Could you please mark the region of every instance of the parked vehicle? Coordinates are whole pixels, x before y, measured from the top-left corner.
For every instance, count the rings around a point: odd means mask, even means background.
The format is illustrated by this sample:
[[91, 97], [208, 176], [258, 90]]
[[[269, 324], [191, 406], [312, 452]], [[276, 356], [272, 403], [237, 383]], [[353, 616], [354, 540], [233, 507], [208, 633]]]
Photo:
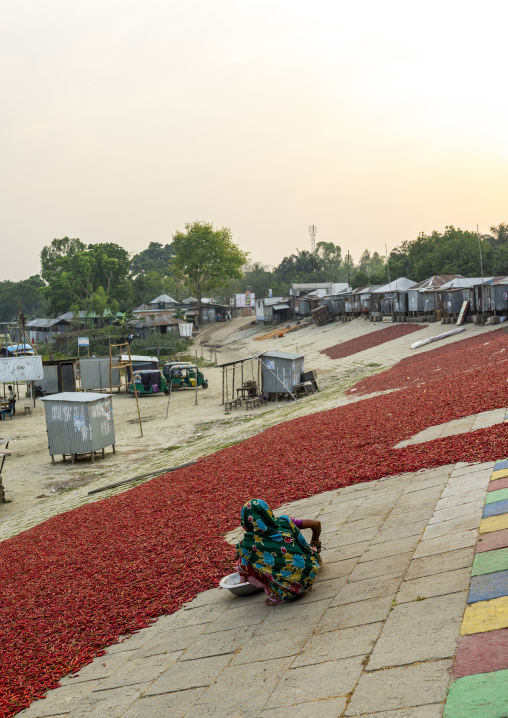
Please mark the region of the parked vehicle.
[[[183, 388], [196, 388], [196, 366], [187, 362], [183, 363], [171, 362], [167, 362], [163, 367], [163, 373], [171, 387], [172, 391]], [[201, 371], [197, 371], [197, 385], [204, 389], [208, 389], [208, 383]]]
[[128, 393], [134, 394], [134, 384], [137, 392], [137, 394], [141, 396], [151, 394], [165, 393], [167, 395], [169, 392], [169, 386], [166, 378], [160, 370], [156, 369], [148, 369], [144, 370], [134, 370], [133, 375], [134, 383], [132, 381], [128, 386]]

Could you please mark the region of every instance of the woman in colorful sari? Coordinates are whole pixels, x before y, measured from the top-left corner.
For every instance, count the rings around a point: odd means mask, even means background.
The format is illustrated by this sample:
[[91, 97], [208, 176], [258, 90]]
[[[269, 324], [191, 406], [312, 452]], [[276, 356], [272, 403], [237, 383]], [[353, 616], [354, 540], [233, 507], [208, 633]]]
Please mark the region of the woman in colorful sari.
[[[261, 499], [252, 499], [243, 506], [241, 514], [241, 523], [246, 532], [242, 541], [235, 546], [239, 558], [238, 570], [242, 579], [264, 590], [267, 595], [266, 604], [271, 605], [293, 601], [311, 589], [320, 567], [318, 552], [320, 548], [319, 536], [321, 528], [320, 521], [292, 519], [285, 515], [276, 518], [266, 502]], [[313, 533], [312, 545], [309, 545], [299, 528], [311, 528]]]

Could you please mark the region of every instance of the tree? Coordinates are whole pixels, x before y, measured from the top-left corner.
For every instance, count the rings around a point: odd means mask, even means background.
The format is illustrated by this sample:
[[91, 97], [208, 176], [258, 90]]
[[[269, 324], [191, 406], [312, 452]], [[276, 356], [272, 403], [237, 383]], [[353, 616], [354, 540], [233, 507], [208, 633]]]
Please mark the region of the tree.
[[247, 260], [248, 254], [240, 250], [238, 246], [233, 242], [231, 232], [229, 228], [214, 229], [213, 224], [199, 221], [185, 225], [185, 232], [176, 232], [173, 238], [173, 247], [175, 254], [170, 266], [191, 284], [198, 303], [198, 316], [201, 321], [201, 302], [204, 292], [211, 293], [223, 284], [225, 279], [233, 279], [242, 277], [241, 269]]
[[6, 322], [17, 320], [19, 303], [21, 301], [21, 309], [27, 318], [44, 317], [47, 311], [47, 302], [41, 290], [45, 285], [39, 275], [35, 275], [18, 282], [14, 282], [7, 280], [0, 282], [0, 321]]
[[497, 241], [498, 244], [504, 244], [504, 245], [508, 244], [508, 226], [504, 221], [497, 226], [491, 226], [490, 231]]
[[317, 243], [315, 253], [322, 263], [322, 267], [327, 276], [328, 280], [335, 283], [343, 273], [341, 254], [341, 247], [331, 242], [321, 241]]
[[134, 276], [144, 273], [154, 271], [166, 275], [168, 272], [168, 265], [174, 255], [172, 244], [163, 245], [157, 242], [150, 242], [148, 248], [133, 256], [130, 265], [131, 271]]
[[109, 302], [115, 301], [126, 305], [126, 294], [130, 299], [131, 291], [126, 281], [129, 273], [129, 259], [127, 251], [118, 245], [110, 243], [84, 245], [79, 239], [65, 237], [61, 239], [54, 239], [51, 244], [43, 248], [41, 255], [41, 275], [46, 284], [43, 290], [49, 301], [52, 312], [56, 314], [67, 311], [71, 305], [84, 305], [89, 302], [100, 287], [104, 289]]

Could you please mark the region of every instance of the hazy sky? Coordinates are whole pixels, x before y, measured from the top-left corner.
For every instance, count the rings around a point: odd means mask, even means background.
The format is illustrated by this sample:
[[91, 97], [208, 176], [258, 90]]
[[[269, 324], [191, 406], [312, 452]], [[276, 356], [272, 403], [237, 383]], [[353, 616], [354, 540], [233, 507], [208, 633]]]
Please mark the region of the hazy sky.
[[310, 249], [309, 224], [318, 225], [317, 239], [336, 242], [357, 259], [364, 248], [380, 251], [447, 224], [483, 230], [508, 219], [508, 101], [506, 89], [508, 6], [500, 1], [441, 1], [261, 0], [0, 0], [0, 189], [1, 279], [20, 279], [39, 271], [39, 250], [55, 237], [72, 236], [88, 243], [113, 241], [136, 253], [153, 241], [165, 243], [188, 221], [204, 220], [231, 227], [235, 241], [255, 259], [273, 265], [297, 248]]

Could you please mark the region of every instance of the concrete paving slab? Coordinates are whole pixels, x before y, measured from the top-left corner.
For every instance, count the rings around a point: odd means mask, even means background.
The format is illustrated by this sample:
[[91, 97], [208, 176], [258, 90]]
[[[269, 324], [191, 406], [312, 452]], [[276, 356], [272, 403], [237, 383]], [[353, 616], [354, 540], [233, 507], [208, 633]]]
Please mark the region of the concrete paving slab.
[[334, 547], [345, 546], [363, 543], [370, 542], [378, 532], [378, 526], [372, 526], [356, 531], [351, 528], [349, 524], [345, 524], [335, 535], [333, 542]]
[[470, 581], [470, 567], [439, 573], [411, 580], [404, 580], [396, 597], [397, 603], [403, 603], [412, 601], [416, 601], [433, 597], [446, 595], [468, 590]]
[[493, 483], [497, 483], [492, 481], [489, 485], [489, 491], [486, 498], [486, 505], [494, 502], [508, 499], [508, 488], [493, 488]]
[[500, 718], [505, 716], [508, 703], [508, 669], [491, 673], [485, 673], [463, 677], [452, 683], [444, 711], [443, 718], [458, 718], [464, 716], [468, 718]]
[[237, 628], [241, 629], [246, 626], [260, 624], [269, 614], [271, 607], [266, 606], [263, 601], [256, 597], [260, 601], [255, 603], [234, 609], [230, 609], [222, 614], [218, 619], [208, 625], [206, 629], [206, 633], [212, 633]]
[[372, 546], [394, 540], [398, 541], [404, 538], [412, 536], [417, 536], [421, 537], [429, 521], [425, 520], [410, 524], [406, 524], [389, 529], [384, 529], [383, 526], [378, 534], [371, 542]]
[[212, 604], [203, 606], [190, 610], [180, 610], [177, 617], [174, 621], [167, 625], [167, 630], [176, 630], [194, 625], [210, 623], [216, 620], [228, 607], [222, 604]]
[[430, 507], [414, 511], [402, 512], [392, 512], [389, 517], [384, 523], [382, 527], [384, 530], [396, 527], [399, 527], [416, 522], [424, 521], [428, 522], [434, 511], [434, 505]]
[[139, 650], [139, 648], [151, 640], [150, 630], [142, 631], [135, 634], [129, 635], [121, 638], [119, 642], [110, 646], [106, 650], [106, 654], [118, 653], [128, 651]]
[[361, 557], [359, 563], [371, 561], [407, 553], [409, 552], [413, 553], [420, 540], [420, 536], [416, 535], [390, 541], [386, 541], [378, 544], [371, 544], [368, 549]]
[[454, 665], [453, 675], [454, 679], [468, 675], [508, 669], [508, 628], [499, 630], [462, 637], [459, 644]]
[[209, 686], [228, 664], [232, 658], [230, 654], [200, 659], [194, 661], [178, 662], [171, 666], [160, 678], [153, 682], [145, 693], [147, 696]]
[[429, 525], [440, 523], [446, 521], [468, 517], [478, 517], [478, 522], [482, 515], [483, 507], [484, 509], [485, 497], [483, 496], [470, 503], [460, 504], [446, 508], [439, 509], [436, 506], [436, 509], [429, 521]]
[[363, 714], [368, 718], [442, 718], [443, 704], [439, 703], [440, 704], [434, 704], [421, 706], [414, 708], [408, 708], [392, 711], [386, 711]]
[[355, 686], [362, 672], [362, 661], [361, 657], [356, 657], [335, 661], [326, 662], [315, 665], [306, 666], [289, 670], [283, 677], [271, 697], [266, 707], [268, 709], [278, 708], [300, 703], [304, 701], [309, 702], [344, 696], [351, 692]]
[[318, 624], [331, 602], [331, 599], [312, 602], [307, 601], [305, 596], [298, 600], [286, 605], [282, 604], [269, 607], [270, 614], [254, 633], [257, 636], [274, 631], [283, 630], [285, 626], [289, 627], [293, 627], [296, 621], [307, 627], [314, 627]]
[[440, 498], [436, 505], [436, 510], [438, 511], [455, 506], [473, 503], [478, 500], [484, 500], [485, 496], [485, 488], [480, 488], [465, 492], [456, 493], [449, 496]]
[[500, 531], [495, 531], [490, 533], [484, 534], [479, 537], [476, 549], [477, 553], [508, 547], [508, 528]]
[[345, 579], [341, 582], [343, 586], [348, 576], [357, 564], [360, 557], [349, 559], [332, 561], [332, 560], [328, 558], [328, 554], [324, 551], [322, 553], [324, 563], [321, 568], [313, 590], [317, 590], [318, 586], [323, 583], [333, 580]]
[[481, 534], [486, 533], [503, 530], [508, 528], [508, 514], [502, 514], [504, 515], [494, 516], [482, 519], [480, 525], [479, 530]]
[[205, 688], [197, 688], [183, 691], [139, 698], [122, 716], [122, 718], [182, 718], [192, 707], [206, 690]]
[[451, 657], [455, 654], [462, 616], [466, 605], [467, 593], [463, 592], [395, 606], [388, 618], [367, 666], [368, 671], [395, 666], [410, 664], [419, 661], [429, 661]]
[[269, 709], [262, 712], [259, 718], [308, 718], [312, 715], [312, 718], [337, 718], [342, 715], [345, 706], [347, 702], [347, 698], [334, 698], [326, 700], [321, 700], [310, 703], [304, 703], [283, 707], [282, 706], [275, 709]]
[[362, 542], [346, 545], [342, 545], [334, 546], [332, 541], [332, 545], [328, 547], [323, 542], [323, 552], [322, 557], [327, 564], [337, 561], [343, 562], [348, 559], [358, 559], [370, 545], [370, 541], [364, 541]]
[[237, 690], [236, 694], [226, 696], [215, 702], [205, 703], [196, 703], [189, 712], [185, 714], [185, 718], [237, 718], [238, 715], [244, 718], [257, 718], [269, 698], [269, 694], [264, 692], [248, 696], [243, 696], [241, 692]]
[[292, 665], [292, 668], [357, 656], [366, 656], [371, 652], [382, 630], [384, 624], [380, 622], [357, 626], [336, 631], [319, 634], [310, 639], [304, 646]]
[[506, 596], [508, 596], [508, 571], [503, 571], [472, 577], [468, 599], [468, 603], [473, 603], [481, 601], [485, 601]]
[[485, 507], [483, 513], [483, 517], [486, 518], [492, 516], [496, 516], [508, 513], [508, 501], [507, 499], [498, 501], [492, 503], [488, 503]]
[[73, 718], [120, 718], [134, 702], [138, 699], [145, 688], [147, 684], [142, 684], [138, 686], [129, 686], [91, 694], [86, 701], [81, 701], [78, 705], [74, 707], [69, 715]]
[[336, 597], [331, 606], [345, 605], [343, 604], [354, 603], [371, 598], [375, 598], [381, 596], [391, 596], [393, 599], [401, 583], [400, 577], [394, 578], [376, 578], [363, 580], [345, 584]]
[[326, 611], [316, 629], [316, 634], [324, 633], [328, 631], [335, 631], [355, 626], [364, 625], [386, 620], [391, 609], [393, 600], [391, 596], [381, 596], [381, 597], [369, 599], [335, 607], [331, 607]]
[[423, 540], [448, 536], [451, 534], [458, 533], [469, 530], [477, 530], [481, 516], [475, 516], [473, 515], [458, 519], [454, 519], [436, 524], [428, 525], [423, 535]]
[[467, 635], [508, 628], [508, 597], [501, 597], [496, 599], [482, 602], [475, 603], [468, 605], [465, 612], [461, 630], [462, 635]]
[[237, 652], [230, 664], [232, 666], [268, 660], [288, 657], [297, 655], [305, 644], [313, 634], [313, 626], [299, 626], [295, 628], [284, 628], [281, 630], [263, 634], [257, 640], [247, 642], [238, 653]]
[[234, 653], [241, 648], [244, 643], [248, 642], [254, 631], [255, 626], [243, 626], [242, 628], [232, 629], [219, 632], [205, 633], [200, 636], [191, 644], [182, 657], [182, 661], [192, 660], [219, 655]]
[[164, 654], [145, 658], [134, 658], [130, 660], [110, 676], [99, 683], [94, 690], [95, 692], [105, 690], [139, 684], [150, 683], [155, 680], [171, 666], [175, 663], [182, 654], [181, 650], [176, 652]]
[[18, 714], [24, 718], [44, 718], [57, 715], [68, 714], [81, 700], [90, 696], [94, 689], [101, 681], [101, 679], [93, 681], [89, 681], [74, 685], [63, 686], [57, 690], [48, 691], [45, 698], [34, 702], [26, 709], [22, 711]]
[[472, 569], [472, 576], [476, 576], [495, 572], [508, 570], [508, 548], [499, 548], [499, 549], [486, 552], [482, 552], [476, 555]]
[[396, 577], [403, 576], [406, 572], [412, 559], [413, 551], [399, 554], [386, 557], [364, 563], [359, 563], [352, 572], [349, 577], [349, 582], [357, 581], [377, 577]]
[[211, 686], [201, 697], [198, 702], [199, 706], [208, 703], [218, 703], [228, 698], [233, 698], [240, 694], [242, 699], [248, 698], [249, 702], [257, 695], [267, 694], [261, 706], [262, 709], [270, 693], [274, 690], [283, 674], [287, 673], [293, 660], [292, 656], [284, 658], [261, 661], [242, 665], [231, 666], [222, 671]]
[[495, 480], [494, 480], [489, 483], [488, 491], [491, 492], [502, 489], [508, 489], [508, 477], [507, 477], [499, 479]]
[[143, 658], [171, 652], [185, 650], [206, 628], [208, 624], [199, 624], [178, 630], [167, 632], [162, 631], [154, 633], [153, 637], [149, 641], [145, 642], [137, 652], [138, 658]]
[[86, 681], [107, 678], [119, 668], [127, 662], [129, 654], [125, 652], [102, 656], [102, 661], [95, 661], [81, 668], [78, 674], [74, 674], [74, 677], [66, 676], [61, 679], [61, 685], [72, 685]]
[[446, 660], [424, 663], [418, 665], [395, 668], [362, 675], [344, 715], [349, 716], [354, 716], [372, 713], [440, 703], [445, 699], [450, 678], [448, 672], [452, 665], [452, 661]]
[[422, 558], [413, 559], [405, 576], [405, 581], [463, 568], [468, 568], [472, 565], [475, 554], [475, 548], [473, 546], [453, 551], [444, 552], [440, 554], [436, 554]]
[[454, 550], [475, 546], [477, 538], [477, 534], [475, 530], [468, 529], [446, 536], [446, 541], [441, 537], [430, 539], [423, 539], [417, 548], [414, 553], [414, 558], [419, 558], [448, 552]]

